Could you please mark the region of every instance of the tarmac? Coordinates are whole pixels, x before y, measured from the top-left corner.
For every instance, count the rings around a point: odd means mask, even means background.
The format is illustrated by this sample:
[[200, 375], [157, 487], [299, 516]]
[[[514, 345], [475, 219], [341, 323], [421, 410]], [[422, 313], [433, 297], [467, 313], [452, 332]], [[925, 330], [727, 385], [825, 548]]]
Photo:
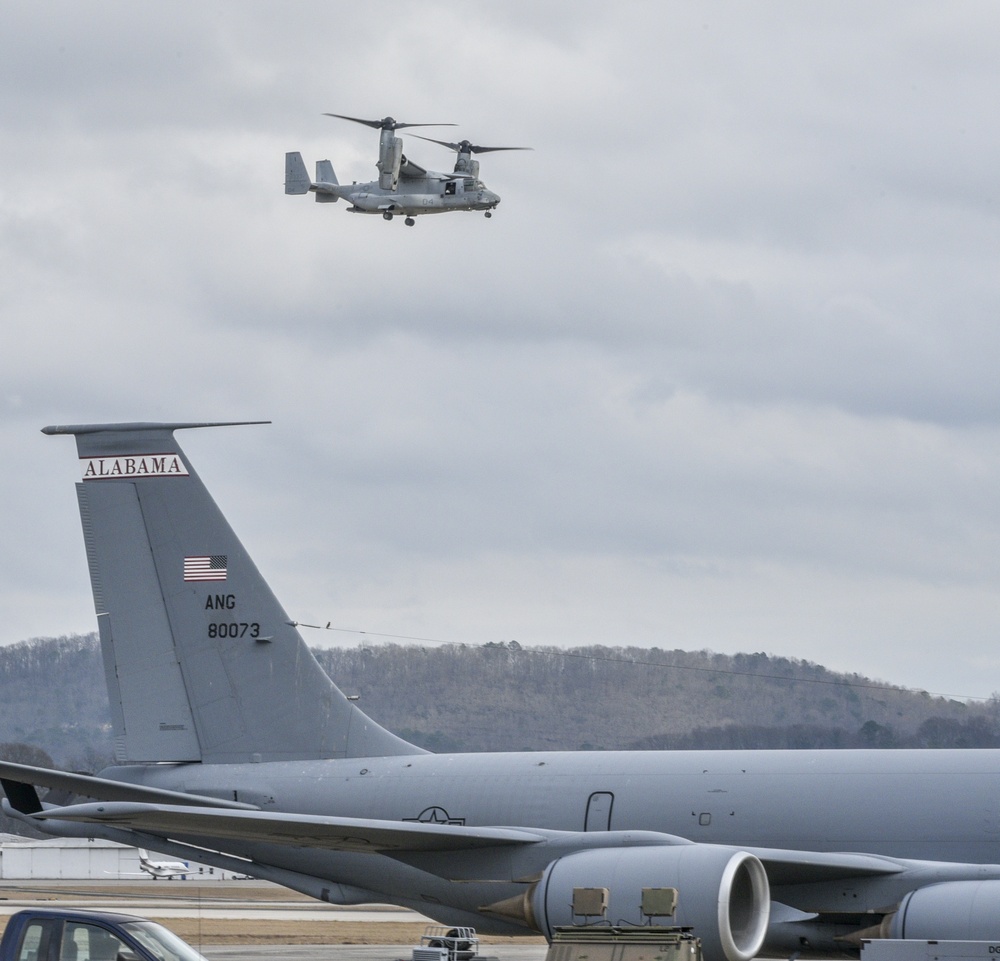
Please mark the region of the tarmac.
[[[287, 946], [263, 945], [207, 945], [202, 947], [202, 954], [210, 961], [398, 961], [410, 961], [410, 951], [397, 945], [293, 945]], [[543, 961], [546, 954], [546, 945], [486, 945], [480, 955], [481, 961]]]

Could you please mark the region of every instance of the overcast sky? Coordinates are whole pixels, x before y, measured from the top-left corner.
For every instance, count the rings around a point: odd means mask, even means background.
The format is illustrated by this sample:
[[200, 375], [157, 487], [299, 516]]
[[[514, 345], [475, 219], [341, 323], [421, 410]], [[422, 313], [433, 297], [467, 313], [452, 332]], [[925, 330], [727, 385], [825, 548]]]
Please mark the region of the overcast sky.
[[[74, 491], [78, 471], [73, 441], [38, 433], [48, 423], [271, 418], [273, 426], [185, 433], [180, 441], [293, 618], [348, 629], [470, 643], [515, 639], [526, 645], [621, 644], [786, 655], [934, 692], [981, 697], [1000, 689], [1000, 13], [996, 2], [498, 3], [4, 2], [0, 10], [0, 512], [0, 643], [95, 629]], [[331, 160], [342, 183], [375, 177], [378, 132], [321, 113], [460, 125], [423, 134], [535, 150], [482, 156], [482, 179], [504, 199], [491, 221], [476, 213], [421, 218], [413, 228], [282, 193], [284, 151]], [[426, 167], [450, 170], [453, 154], [403, 133], [405, 152]], [[306, 632], [309, 644], [357, 644], [359, 634]]]

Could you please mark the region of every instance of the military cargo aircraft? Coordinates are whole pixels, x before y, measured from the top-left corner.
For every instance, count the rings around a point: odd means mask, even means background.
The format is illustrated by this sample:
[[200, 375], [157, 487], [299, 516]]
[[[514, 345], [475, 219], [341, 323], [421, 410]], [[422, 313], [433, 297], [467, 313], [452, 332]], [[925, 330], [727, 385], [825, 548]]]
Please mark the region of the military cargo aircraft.
[[506, 933], [543, 933], [573, 922], [575, 889], [605, 889], [609, 922], [643, 925], [644, 888], [676, 888], [680, 896], [673, 922], [694, 928], [708, 961], [747, 961], [762, 951], [787, 955], [857, 954], [863, 937], [1000, 941], [1000, 752], [994, 750], [573, 752], [436, 755], [408, 743], [369, 718], [327, 678], [174, 438], [179, 429], [225, 425], [132, 423], [49, 427], [45, 434], [75, 436], [82, 476], [77, 492], [111, 705], [117, 763], [95, 776], [0, 761], [5, 812], [53, 835], [101, 837], [265, 879], [335, 904], [386, 902], [411, 907], [444, 923]]

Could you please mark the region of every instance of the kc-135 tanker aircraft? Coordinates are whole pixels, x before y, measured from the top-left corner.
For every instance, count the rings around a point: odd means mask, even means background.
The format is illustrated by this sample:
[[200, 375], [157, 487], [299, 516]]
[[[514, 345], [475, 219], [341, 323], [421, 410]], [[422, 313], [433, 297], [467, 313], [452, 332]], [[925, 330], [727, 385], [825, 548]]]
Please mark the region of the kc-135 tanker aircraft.
[[862, 937], [1000, 940], [1000, 752], [991, 750], [910, 751], [570, 752], [435, 755], [409, 744], [368, 718], [323, 672], [175, 440], [178, 429], [233, 425], [136, 423], [47, 427], [45, 434], [75, 436], [82, 472], [77, 491], [111, 705], [117, 764], [94, 776], [0, 762], [5, 812], [53, 835], [105, 838], [273, 881], [331, 903], [387, 902], [414, 908], [442, 922], [504, 933], [542, 932], [573, 922], [573, 890], [582, 887], [607, 888], [609, 922], [641, 925], [642, 888], [675, 887], [680, 895], [674, 923], [692, 926], [709, 961], [746, 961], [763, 950], [788, 955], [857, 954]]

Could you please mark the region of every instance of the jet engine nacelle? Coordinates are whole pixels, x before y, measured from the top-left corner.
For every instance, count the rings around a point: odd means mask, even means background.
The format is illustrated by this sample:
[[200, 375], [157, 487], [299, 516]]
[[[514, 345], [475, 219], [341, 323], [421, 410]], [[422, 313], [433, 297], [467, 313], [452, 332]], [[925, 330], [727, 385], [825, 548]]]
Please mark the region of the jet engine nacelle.
[[901, 939], [1000, 941], [1000, 880], [947, 882], [923, 887], [906, 895], [889, 921], [886, 937]]
[[668, 923], [692, 927], [695, 935], [701, 938], [705, 961], [748, 961], [758, 953], [764, 941], [770, 914], [769, 884], [762, 863], [751, 853], [723, 846], [696, 844], [689, 845], [589, 850], [575, 853], [551, 862], [533, 890], [530, 903], [536, 927], [551, 940], [554, 927], [580, 921], [572, 916], [573, 889], [580, 887], [608, 888], [608, 918], [612, 923], [641, 924], [649, 921], [641, 916], [641, 889], [648, 887], [672, 887], [678, 890], [678, 907], [673, 919], [653, 919], [653, 923]]

